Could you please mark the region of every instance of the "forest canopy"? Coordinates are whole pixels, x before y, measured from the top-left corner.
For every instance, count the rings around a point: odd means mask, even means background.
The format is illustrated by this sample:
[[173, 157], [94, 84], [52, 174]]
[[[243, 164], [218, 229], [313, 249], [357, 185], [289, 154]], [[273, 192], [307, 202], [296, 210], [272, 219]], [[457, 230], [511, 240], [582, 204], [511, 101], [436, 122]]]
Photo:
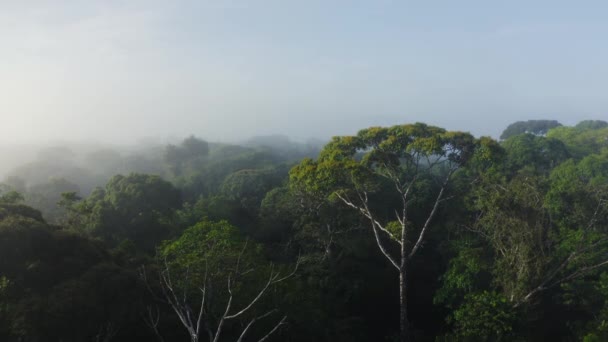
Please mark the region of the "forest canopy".
[[587, 120], [567, 127], [554, 120], [532, 120], [512, 123], [497, 140], [420, 123], [364, 128], [350, 135], [335, 136], [325, 144], [296, 143], [283, 136], [255, 137], [240, 145], [210, 142], [193, 135], [173, 144], [143, 146], [136, 149], [82, 149], [60, 146], [43, 151], [38, 157], [9, 171], [0, 186], [0, 341], [363, 341], [608, 341], [608, 122]]

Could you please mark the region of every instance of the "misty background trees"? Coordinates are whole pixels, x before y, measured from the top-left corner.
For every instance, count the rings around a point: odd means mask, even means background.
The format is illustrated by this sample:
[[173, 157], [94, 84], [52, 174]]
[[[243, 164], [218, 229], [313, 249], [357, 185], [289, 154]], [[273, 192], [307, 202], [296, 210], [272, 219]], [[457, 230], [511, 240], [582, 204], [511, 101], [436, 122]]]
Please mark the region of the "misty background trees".
[[0, 341], [17, 341], [336, 341], [567, 340], [602, 341], [608, 337], [608, 122], [586, 121], [568, 127], [550, 119], [514, 123], [505, 129], [499, 141], [421, 124], [366, 128], [351, 136], [338, 136], [326, 144], [295, 143], [282, 136], [256, 137], [239, 144], [213, 143], [193, 135], [173, 144], [122, 148], [103, 146], [51, 146], [5, 172], [0, 191]]

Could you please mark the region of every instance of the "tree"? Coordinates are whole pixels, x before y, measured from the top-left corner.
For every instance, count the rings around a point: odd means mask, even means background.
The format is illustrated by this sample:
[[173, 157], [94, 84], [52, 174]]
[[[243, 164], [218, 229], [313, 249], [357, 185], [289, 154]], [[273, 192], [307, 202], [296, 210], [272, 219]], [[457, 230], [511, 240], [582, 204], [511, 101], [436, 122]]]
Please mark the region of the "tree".
[[5, 203], [14, 204], [19, 203], [24, 201], [24, 198], [22, 194], [16, 191], [11, 190], [4, 193], [0, 193], [0, 203]]
[[25, 194], [25, 203], [41, 211], [46, 220], [51, 223], [56, 224], [65, 213], [62, 207], [58, 205], [62, 198], [61, 194], [67, 192], [79, 193], [80, 189], [78, 185], [70, 182], [63, 178], [51, 178], [46, 182], [30, 186]]
[[230, 200], [236, 200], [240, 202], [243, 207], [253, 213], [257, 213], [262, 200], [267, 192], [279, 185], [287, 175], [287, 168], [272, 168], [270, 169], [243, 169], [232, 173], [226, 176], [220, 188], [221, 193]]
[[[23, 204], [0, 204], [0, 339], [10, 341], [102, 341], [106, 338], [117, 333], [117, 329], [128, 330], [130, 325], [136, 324], [137, 308], [141, 298], [136, 274], [114, 264], [108, 252], [97, 242], [50, 226], [43, 220], [40, 212]], [[123, 334], [121, 341], [129, 340]]]
[[584, 120], [580, 122], [574, 127], [577, 129], [583, 130], [594, 129], [599, 129], [608, 127], [608, 122], [601, 120]]
[[526, 121], [520, 121], [510, 124], [502, 133], [500, 137], [501, 140], [504, 140], [519, 134], [528, 133], [541, 136], [547, 134], [548, 131], [553, 128], [562, 126], [558, 121], [554, 120], [530, 120]]
[[[241, 238], [237, 228], [224, 221], [217, 222], [203, 221], [185, 231], [179, 239], [165, 244], [161, 251], [161, 268], [159, 279], [161, 294], [158, 299], [170, 306], [188, 333], [192, 342], [198, 342], [203, 335], [211, 342], [218, 342], [225, 332], [228, 322], [247, 318], [244, 328], [236, 334], [232, 332], [238, 342], [241, 342], [252, 329], [253, 325], [277, 312], [277, 308], [265, 309], [261, 302], [263, 297], [274, 287], [294, 275], [298, 267], [299, 260], [291, 273], [284, 275], [273, 266], [260, 267], [259, 247], [248, 248], [248, 241]], [[285, 323], [287, 317], [283, 316], [279, 321], [275, 322], [258, 341], [265, 341]], [[163, 338], [158, 328], [158, 317], [149, 309], [148, 324], [162, 342]], [[155, 294], [145, 270], [141, 269], [141, 275], [151, 293]], [[268, 277], [264, 281], [259, 277], [259, 273], [267, 273]], [[193, 297], [200, 298], [196, 306], [193, 301]]]
[[502, 142], [501, 146], [505, 149], [506, 155], [505, 159], [507, 171], [515, 172], [521, 169], [526, 168], [534, 170], [535, 172], [547, 174], [556, 166], [570, 157], [568, 150], [562, 141], [557, 139], [538, 136], [531, 134], [522, 134], [513, 136]]
[[62, 204], [69, 207], [67, 211], [67, 220], [77, 225], [72, 228], [103, 239], [115, 246], [123, 240], [128, 239], [144, 250], [153, 251], [157, 243], [168, 237], [170, 232], [170, 218], [173, 213], [181, 204], [180, 192], [170, 183], [157, 176], [141, 174], [131, 174], [127, 176], [116, 175], [108, 182], [104, 188], [97, 188], [87, 199], [77, 203], [78, 197], [74, 197], [75, 193], [67, 193], [63, 198]]
[[[496, 144], [490, 139], [475, 140], [469, 133], [450, 132], [437, 127], [417, 123], [386, 128], [376, 127], [362, 130], [355, 136], [334, 137], [321, 152], [317, 161], [306, 159], [290, 171], [291, 181], [305, 193], [326, 195], [334, 198], [357, 212], [368, 221], [377, 245], [381, 252], [399, 274], [400, 304], [400, 341], [410, 340], [407, 293], [410, 261], [422, 247], [431, 224], [441, 204], [448, 200], [449, 184], [456, 172], [473, 159], [489, 158]], [[425, 215], [411, 210], [414, 205], [420, 210], [426, 207], [425, 202], [430, 204]], [[397, 205], [391, 205], [391, 197], [397, 199]], [[395, 246], [398, 251], [395, 256]]]
[[522, 172], [509, 181], [485, 183], [478, 188], [475, 204], [479, 214], [472, 230], [488, 241], [494, 252], [494, 272], [495, 281], [515, 308], [530, 303], [543, 292], [596, 272], [608, 263], [605, 251], [608, 246], [608, 188], [606, 184], [608, 177], [608, 157], [592, 155], [580, 161], [569, 160], [553, 169], [548, 179], [543, 177]]
[[165, 150], [163, 158], [168, 165], [172, 173], [177, 176], [181, 175], [188, 166], [198, 163], [209, 154], [209, 147], [207, 142], [192, 136], [191, 136], [182, 141], [182, 142], [179, 146], [173, 145], [168, 145]]
[[571, 156], [577, 159], [581, 159], [590, 154], [598, 153], [602, 150], [608, 149], [608, 126], [595, 122], [588, 123], [584, 121], [574, 127], [560, 127], [553, 129], [548, 132], [547, 137], [561, 140], [567, 147]]

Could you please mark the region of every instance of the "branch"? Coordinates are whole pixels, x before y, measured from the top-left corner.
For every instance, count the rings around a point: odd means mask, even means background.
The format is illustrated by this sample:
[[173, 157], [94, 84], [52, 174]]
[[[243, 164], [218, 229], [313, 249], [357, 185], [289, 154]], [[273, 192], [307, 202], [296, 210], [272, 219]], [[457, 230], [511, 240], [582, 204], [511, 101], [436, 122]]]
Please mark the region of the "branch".
[[143, 316], [142, 314], [144, 322], [155, 334], [159, 340], [160, 342], [164, 342], [164, 339], [160, 333], [158, 329], [158, 325], [160, 320], [160, 311], [158, 307], [156, 307], [156, 313], [154, 314], [151, 306], [147, 306], [147, 318], [144, 314]]
[[591, 266], [584, 267], [574, 272], [570, 275], [560, 279], [548, 286], [547, 288], [549, 288], [570, 280], [580, 277], [584, 275], [590, 271], [594, 269], [596, 269], [608, 264], [608, 260], [599, 263]]
[[196, 332], [198, 336], [200, 333], [200, 329], [202, 320], [204, 315], [204, 311], [206, 295], [206, 285], [207, 271], [205, 274], [205, 281], [203, 287], [199, 289], [202, 293], [202, 298], [196, 325]]
[[270, 275], [268, 281], [265, 286], [261, 289], [256, 297], [244, 308], [238, 312], [234, 314], [225, 316], [225, 319], [232, 319], [238, 317], [243, 314], [247, 311], [261, 298], [268, 288], [272, 285], [283, 281], [291, 277], [296, 273], [300, 263], [300, 258], [297, 259], [296, 265], [293, 271], [289, 274], [285, 276], [280, 278], [280, 273], [274, 273], [271, 266]]
[[390, 239], [401, 245], [401, 241], [398, 239], [385, 228], [376, 220], [373, 217], [366, 203], [367, 197], [367, 193], [365, 199], [361, 199], [365, 206], [363, 208], [356, 205], [351, 201], [337, 192], [335, 193], [342, 202], [358, 211], [365, 217], [372, 221], [372, 225], [375, 225], [379, 229], [385, 233]]
[[[225, 321], [239, 317], [245, 313], [254, 306], [257, 302], [264, 294], [271, 285], [281, 282], [293, 276], [297, 271], [301, 260], [299, 256], [294, 269], [288, 276], [280, 277], [280, 273], [275, 273], [272, 266], [268, 280], [262, 289], [258, 292], [257, 296], [252, 299], [247, 306], [234, 314], [229, 314], [231, 308], [233, 297], [231, 283], [231, 276], [228, 277], [228, 289], [230, 296], [224, 313], [219, 321], [217, 331], [213, 342], [219, 341], [221, 330]], [[268, 336], [278, 328], [278, 325], [272, 332], [267, 335]], [[237, 265], [240, 261], [240, 257], [238, 258]], [[255, 320], [250, 322], [250, 326]]]
[[262, 342], [267, 340], [270, 336], [271, 335], [282, 325], [286, 323], [284, 323], [287, 318], [287, 316], [284, 316], [272, 330], [258, 341], [258, 342]]
[[384, 247], [381, 241], [379, 236], [378, 231], [375, 226], [373, 220], [372, 221], [372, 229], [378, 246], [381, 251], [384, 255], [397, 270], [401, 270], [397, 262], [388, 252]]
[[274, 309], [261, 316], [253, 318], [245, 328], [242, 332], [237, 341], [238, 342], [242, 342], [242, 340], [250, 328], [255, 322], [264, 318], [274, 313], [275, 312], [277, 312], [277, 309]]
[[[580, 255], [598, 246], [607, 241], [607, 239], [603, 238], [598, 240], [591, 244], [583, 247], [582, 242], [582, 238], [580, 242], [582, 246], [573, 252], [547, 277], [535, 288], [513, 306], [517, 307], [531, 299], [536, 294], [547, 289], [579, 277], [583, 276], [588, 272], [608, 264], [608, 260], [589, 266], [581, 268], [562, 278], [550, 283], [552, 280], [576, 258]], [[601, 200], [593, 214], [585, 230], [584, 231], [585, 233], [592, 228], [596, 221], [601, 204]]]
[[576, 255], [576, 253], [572, 252], [557, 268], [536, 287], [527, 294], [513, 306], [515, 308], [528, 301], [537, 293], [543, 291], [547, 288], [546, 286], [561, 270], [565, 268]]
[[142, 265], [139, 269], [139, 275], [145, 286], [154, 299], [160, 302], [167, 304], [169, 304], [166, 300], [158, 296], [154, 290], [152, 289], [150, 285], [147, 277], [147, 273], [144, 265]]
[[218, 324], [218, 325], [213, 342], [218, 342], [220, 337], [224, 322], [230, 310], [233, 298], [232, 290], [231, 285], [231, 277], [229, 274], [228, 279], [228, 287], [229, 297], [224, 314], [222, 316]]
[[452, 169], [448, 174], [445, 179], [431, 211], [419, 235], [418, 239], [408, 257], [410, 259], [413, 257], [420, 247], [425, 236], [426, 232], [429, 227], [431, 222], [435, 215], [439, 205], [442, 201], [443, 195], [451, 176], [456, 169]]
[[[337, 196], [346, 204], [358, 210], [371, 221], [372, 226], [372, 230], [374, 234], [377, 244], [379, 248], [383, 254], [390, 262], [393, 266], [400, 270], [400, 268], [397, 262], [388, 252], [383, 245], [379, 235], [376, 227], [377, 221], [372, 218], [371, 215], [367, 214], [364, 209], [356, 206], [350, 201], [338, 193], [336, 192]], [[394, 241], [396, 239], [393, 235], [387, 232], [389, 231], [383, 230], [389, 234]], [[401, 245], [401, 241], [396, 241], [399, 242]]]

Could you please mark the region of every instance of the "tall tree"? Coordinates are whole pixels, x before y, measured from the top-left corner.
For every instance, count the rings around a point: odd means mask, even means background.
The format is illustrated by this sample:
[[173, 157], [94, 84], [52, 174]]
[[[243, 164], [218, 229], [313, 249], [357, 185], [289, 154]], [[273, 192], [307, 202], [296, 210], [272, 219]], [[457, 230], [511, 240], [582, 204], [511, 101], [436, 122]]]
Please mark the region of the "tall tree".
[[[306, 159], [290, 171], [291, 180], [305, 192], [316, 194], [325, 194], [336, 199], [360, 214], [369, 224], [377, 245], [381, 252], [399, 274], [400, 304], [400, 341], [411, 340], [408, 313], [408, 282], [410, 261], [423, 246], [425, 238], [441, 204], [448, 200], [448, 187], [455, 173], [475, 157], [489, 156], [496, 143], [488, 138], [477, 140], [468, 133], [450, 132], [440, 128], [417, 123], [386, 128], [374, 127], [362, 130], [355, 136], [335, 137], [322, 151], [317, 161]], [[424, 214], [411, 210], [416, 203], [415, 208], [429, 210]], [[397, 199], [397, 206], [390, 202], [392, 198]], [[426, 202], [429, 206], [419, 205]]]

